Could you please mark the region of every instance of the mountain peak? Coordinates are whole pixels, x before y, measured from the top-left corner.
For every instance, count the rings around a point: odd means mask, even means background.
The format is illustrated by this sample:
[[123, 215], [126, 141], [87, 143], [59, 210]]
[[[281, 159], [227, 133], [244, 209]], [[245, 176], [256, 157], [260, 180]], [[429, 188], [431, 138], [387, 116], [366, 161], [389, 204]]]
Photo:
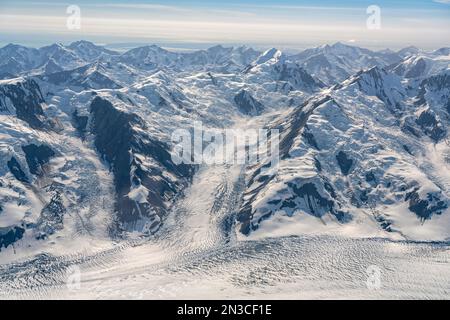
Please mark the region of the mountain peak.
[[220, 51], [226, 49], [226, 48], [219, 44], [220, 45], [216, 45], [208, 48], [207, 51]]
[[404, 57], [419, 53], [420, 51], [417, 47], [413, 46], [408, 46], [398, 51], [397, 54], [403, 57]]
[[91, 46], [98, 46], [93, 43], [89, 41], [85, 40], [77, 40], [79, 41], [75, 41], [70, 44], [69, 47], [74, 46], [86, 45]]
[[438, 49], [433, 52], [433, 55], [450, 55], [450, 47], [443, 47]]
[[412, 46], [408, 46], [400, 50], [400, 51], [403, 50], [418, 50], [416, 51], [420, 50], [416, 47], [411, 45]]
[[345, 47], [349, 47], [349, 45], [347, 45], [339, 41], [331, 45], [331, 47], [338, 48]]
[[7, 45], [1, 48], [2, 49], [12, 49], [23, 48], [23, 46], [16, 44], [12, 43], [8, 43]]
[[330, 51], [342, 53], [350, 52], [354, 52], [355, 50], [359, 50], [360, 48], [358, 47], [342, 43], [343, 42], [337, 42], [329, 46], [325, 49], [329, 49]]
[[256, 64], [262, 64], [267, 62], [271, 60], [278, 61], [281, 59], [282, 55], [283, 55], [281, 51], [275, 48], [270, 48], [260, 55], [255, 63]]
[[53, 44], [39, 48], [41, 49], [38, 50], [43, 51], [51, 52], [64, 51], [69, 51], [63, 44], [59, 43], [53, 43]]
[[352, 81], [350, 82], [360, 81], [358, 80], [364, 79], [371, 78], [375, 80], [381, 80], [387, 73], [385, 70], [377, 66], [375, 66], [370, 68], [361, 70], [353, 76], [351, 77]]

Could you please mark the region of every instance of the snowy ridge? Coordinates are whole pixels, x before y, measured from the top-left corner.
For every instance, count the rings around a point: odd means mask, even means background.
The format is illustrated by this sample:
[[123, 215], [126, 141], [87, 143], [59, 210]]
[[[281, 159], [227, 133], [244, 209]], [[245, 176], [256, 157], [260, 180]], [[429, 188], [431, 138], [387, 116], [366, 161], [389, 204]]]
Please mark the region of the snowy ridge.
[[[307, 232], [311, 233], [334, 232], [328, 225], [342, 225], [341, 232], [360, 236], [361, 232], [379, 237], [385, 231], [385, 236], [421, 240], [428, 239], [448, 241], [449, 206], [448, 177], [437, 180], [434, 171], [441, 166], [448, 168], [449, 145], [428, 132], [425, 124], [421, 134], [412, 134], [401, 123], [414, 114], [416, 127], [420, 125], [422, 106], [415, 106], [416, 116], [410, 109], [415, 107], [407, 104], [408, 98], [399, 78], [376, 67], [367, 71], [361, 72], [328, 91], [325, 98], [320, 96], [293, 110], [287, 122], [281, 122], [281, 131], [285, 133], [280, 143], [282, 158], [279, 170], [272, 174], [250, 171], [247, 191], [239, 218], [241, 231], [248, 235], [253, 229], [257, 237], [273, 233], [287, 235]], [[446, 124], [436, 128], [448, 126], [449, 115], [441, 101], [433, 107], [438, 109]], [[448, 96], [443, 76], [437, 81]], [[298, 229], [290, 227], [283, 233], [284, 224], [298, 225]], [[313, 221], [317, 217], [325, 227]], [[432, 149], [432, 143], [441, 141]], [[432, 77], [428, 82], [435, 83]]]
[[397, 53], [386, 51], [375, 52], [370, 50], [347, 45], [338, 42], [332, 45], [326, 45], [306, 50], [298, 54], [291, 57], [292, 61], [296, 61], [306, 69], [312, 76], [316, 77], [328, 85], [339, 83], [360, 70], [376, 66], [383, 67], [401, 60], [401, 56]]

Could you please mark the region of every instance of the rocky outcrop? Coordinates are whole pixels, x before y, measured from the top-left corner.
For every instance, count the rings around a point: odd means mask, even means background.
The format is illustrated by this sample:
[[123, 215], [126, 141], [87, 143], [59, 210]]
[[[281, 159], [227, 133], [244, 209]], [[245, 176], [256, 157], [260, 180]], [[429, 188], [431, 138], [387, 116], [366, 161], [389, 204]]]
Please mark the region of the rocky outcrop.
[[[142, 119], [135, 114], [116, 109], [112, 103], [105, 99], [96, 96], [91, 105], [92, 132], [95, 136], [95, 146], [105, 160], [109, 163], [114, 176], [115, 187], [117, 194], [117, 209], [119, 213], [119, 220], [128, 228], [134, 229], [137, 225], [141, 225], [143, 219], [147, 221], [147, 228], [153, 230], [158, 226], [162, 217], [166, 214], [171, 202], [186, 186], [193, 173], [193, 167], [183, 164], [177, 165], [172, 162], [169, 151], [169, 146], [162, 142], [156, 140], [147, 133], [146, 125]], [[138, 198], [135, 193], [141, 193]]]
[[406, 195], [405, 200], [409, 202], [409, 210], [416, 214], [422, 221], [429, 219], [435, 214], [440, 215], [442, 211], [448, 208], [446, 201], [440, 199], [439, 195], [435, 193], [428, 193], [425, 199], [421, 199], [417, 188]]
[[253, 97], [248, 91], [243, 89], [234, 97], [234, 101], [238, 108], [241, 113], [248, 115], [254, 115], [252, 116], [260, 115], [263, 109], [264, 108], [262, 104]]
[[34, 144], [26, 145], [21, 147], [24, 152], [26, 160], [31, 173], [37, 175], [41, 174], [43, 170], [43, 166], [48, 163], [51, 157], [55, 156], [55, 152], [47, 145], [42, 145], [38, 146]]
[[315, 91], [326, 86], [319, 80], [314, 79], [307, 71], [296, 63], [290, 62], [286, 62], [276, 66], [276, 70], [279, 74], [279, 81], [286, 81], [290, 83], [294, 88], [302, 90], [308, 92], [313, 92]]
[[41, 129], [44, 127], [45, 117], [41, 104], [45, 102], [37, 82], [31, 79], [26, 80], [0, 85], [0, 107], [10, 104], [14, 107], [17, 118], [21, 119], [30, 125], [30, 127], [37, 129]]
[[25, 232], [25, 229], [19, 226], [13, 226], [15, 227], [1, 228], [0, 229], [0, 252], [2, 248], [6, 248], [10, 245], [14, 244], [17, 240], [20, 240], [23, 236]]
[[27, 176], [23, 170], [22, 169], [20, 164], [15, 157], [13, 157], [7, 162], [7, 166], [10, 171], [17, 180], [22, 182], [25, 183], [29, 183], [29, 180]]
[[336, 159], [343, 175], [348, 175], [353, 164], [353, 160], [350, 158], [348, 156], [345, 152], [341, 151], [336, 155]]
[[416, 123], [421, 127], [425, 134], [429, 136], [435, 143], [439, 141], [446, 136], [446, 130], [442, 126], [437, 119], [435, 114], [429, 110], [424, 110], [419, 116], [416, 120]]
[[54, 234], [58, 230], [62, 230], [63, 226], [64, 215], [66, 212], [61, 195], [59, 191], [54, 191], [50, 201], [43, 209], [41, 212], [39, 220], [37, 224], [37, 239], [43, 239], [50, 235]]

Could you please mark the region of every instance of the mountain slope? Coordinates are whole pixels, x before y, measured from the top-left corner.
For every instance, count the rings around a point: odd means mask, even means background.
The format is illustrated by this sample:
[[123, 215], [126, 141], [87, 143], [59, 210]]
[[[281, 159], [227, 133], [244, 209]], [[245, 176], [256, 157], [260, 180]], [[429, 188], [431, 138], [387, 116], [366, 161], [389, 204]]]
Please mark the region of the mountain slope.
[[238, 217], [240, 231], [246, 234], [255, 233], [256, 237], [305, 233], [332, 233], [337, 231], [354, 236], [367, 235], [400, 237], [419, 240], [448, 240], [450, 194], [448, 187], [448, 176], [437, 179], [436, 172], [450, 165], [445, 160], [450, 148], [444, 142], [433, 148], [433, 140], [425, 134], [418, 137], [402, 127], [402, 119], [422, 107], [406, 104], [405, 89], [396, 77], [377, 67], [357, 74], [327, 92], [296, 108], [278, 125], [283, 133], [280, 142], [281, 160], [279, 170], [261, 173], [260, 168], [250, 170], [243, 205]]

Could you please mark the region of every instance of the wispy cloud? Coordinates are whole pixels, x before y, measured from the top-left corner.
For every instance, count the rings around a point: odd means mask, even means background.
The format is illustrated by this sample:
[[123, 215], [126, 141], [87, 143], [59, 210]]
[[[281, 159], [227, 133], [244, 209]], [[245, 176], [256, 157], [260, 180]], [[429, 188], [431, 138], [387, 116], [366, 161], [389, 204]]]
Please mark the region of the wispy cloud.
[[346, 11], [355, 10], [359, 11], [363, 8], [367, 8], [364, 5], [352, 7], [344, 6], [318, 6], [296, 5], [282, 5], [276, 4], [272, 5], [256, 4], [237, 4], [236, 7], [246, 8], [263, 9], [269, 9], [292, 10], [303, 10], [326, 11], [331, 11], [342, 10]]
[[245, 17], [256, 16], [256, 14], [239, 10], [215, 9], [210, 8], [206, 7], [194, 7], [178, 6], [170, 5], [154, 4], [132, 3], [106, 3], [104, 4], [87, 4], [86, 6], [90, 7], [107, 8], [117, 8], [133, 10], [148, 10], [162, 12], [170, 14], [189, 14], [198, 16], [199, 15], [206, 15], [210, 14], [219, 15], [229, 15]]
[[133, 9], [156, 10], [160, 10], [180, 13], [187, 12], [191, 12], [194, 10], [177, 6], [173, 6], [158, 4], [149, 4], [127, 3], [105, 3], [103, 4], [86, 4], [85, 6], [93, 7], [106, 8], [114, 8]]

